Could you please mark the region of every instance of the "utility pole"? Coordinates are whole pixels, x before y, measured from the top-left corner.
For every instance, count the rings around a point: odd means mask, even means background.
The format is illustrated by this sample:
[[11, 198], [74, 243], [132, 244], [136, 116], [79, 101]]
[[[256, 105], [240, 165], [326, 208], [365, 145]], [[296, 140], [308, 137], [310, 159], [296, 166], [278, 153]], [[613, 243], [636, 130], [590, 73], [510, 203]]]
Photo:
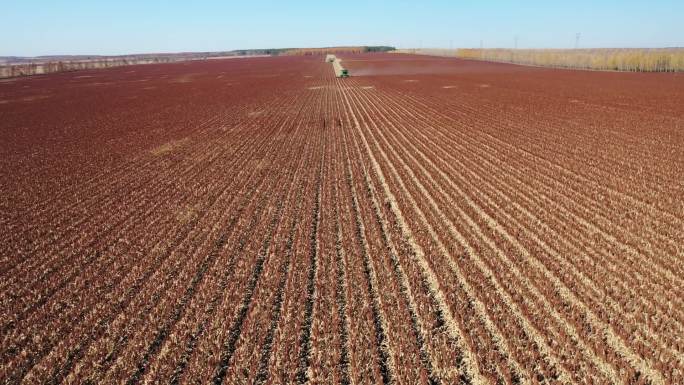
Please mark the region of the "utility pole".
[[576, 32], [575, 39], [575, 47], [573, 48], [578, 49], [579, 47], [579, 42], [581, 35], [581, 34], [579, 31], [577, 34]]
[[518, 37], [517, 34], [514, 38], [514, 49], [516, 49], [517, 51], [518, 47]]

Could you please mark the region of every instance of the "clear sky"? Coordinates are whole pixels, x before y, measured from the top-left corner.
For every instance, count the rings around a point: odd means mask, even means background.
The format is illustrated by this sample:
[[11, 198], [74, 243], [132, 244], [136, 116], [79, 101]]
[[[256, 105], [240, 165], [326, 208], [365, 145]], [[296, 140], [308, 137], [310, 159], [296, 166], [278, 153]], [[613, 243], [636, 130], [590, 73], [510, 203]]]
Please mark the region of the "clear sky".
[[5, 0], [0, 9], [0, 56], [28, 56], [54, 54], [119, 54], [154, 52], [213, 51], [252, 48], [300, 47], [347, 45], [392, 45], [400, 47], [479, 47], [482, 40], [484, 47], [513, 47], [516, 35], [519, 48], [569, 48], [574, 46], [576, 33], [581, 32], [579, 47], [651, 47], [684, 46], [684, 0], [596, 1], [583, 0], [567, 1], [459, 1], [347, 0], [343, 1], [189, 0]]

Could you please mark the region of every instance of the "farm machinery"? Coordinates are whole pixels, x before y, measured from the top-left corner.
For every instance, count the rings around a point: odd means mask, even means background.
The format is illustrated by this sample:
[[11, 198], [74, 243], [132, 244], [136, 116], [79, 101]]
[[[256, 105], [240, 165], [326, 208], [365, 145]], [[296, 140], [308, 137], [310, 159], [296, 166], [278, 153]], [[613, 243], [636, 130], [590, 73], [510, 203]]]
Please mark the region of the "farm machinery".
[[326, 55], [326, 62], [332, 63], [333, 69], [337, 78], [345, 78], [350, 76], [349, 73], [348, 69], [344, 68], [341, 64], [341, 59], [338, 58], [334, 55], [330, 54]]

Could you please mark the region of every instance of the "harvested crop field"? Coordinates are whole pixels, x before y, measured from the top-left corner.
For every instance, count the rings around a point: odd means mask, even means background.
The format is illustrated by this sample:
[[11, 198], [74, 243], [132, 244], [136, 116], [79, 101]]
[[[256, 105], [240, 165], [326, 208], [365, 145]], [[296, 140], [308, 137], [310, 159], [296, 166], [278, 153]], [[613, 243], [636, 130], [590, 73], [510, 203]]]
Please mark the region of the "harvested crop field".
[[0, 274], [1, 384], [142, 384], [448, 384], [625, 383], [676, 384], [684, 381], [684, 75], [559, 70], [399, 54], [345, 55], [341, 58], [353, 77], [339, 80], [322, 57], [270, 57], [139, 66], [32, 77], [0, 83]]

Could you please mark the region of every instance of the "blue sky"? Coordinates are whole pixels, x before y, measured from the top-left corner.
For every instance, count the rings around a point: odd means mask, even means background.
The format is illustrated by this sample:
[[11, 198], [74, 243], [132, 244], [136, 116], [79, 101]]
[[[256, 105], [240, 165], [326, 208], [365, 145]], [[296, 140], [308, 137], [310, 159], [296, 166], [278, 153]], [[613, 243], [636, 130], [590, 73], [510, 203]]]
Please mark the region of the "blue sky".
[[269, 1], [259, 0], [229, 1], [129, 0], [107, 1], [43, 0], [7, 1], [0, 7], [0, 56], [27, 56], [53, 54], [116, 54], [154, 52], [211, 51], [250, 48], [326, 46], [341, 45], [392, 45], [400, 47], [479, 47], [482, 40], [484, 47], [513, 47], [516, 35], [519, 48], [567, 48], [575, 46], [575, 33], [581, 32], [580, 47], [647, 47], [684, 46], [684, 0], [622, 1], [449, 1], [356, 0], [336, 1]]

